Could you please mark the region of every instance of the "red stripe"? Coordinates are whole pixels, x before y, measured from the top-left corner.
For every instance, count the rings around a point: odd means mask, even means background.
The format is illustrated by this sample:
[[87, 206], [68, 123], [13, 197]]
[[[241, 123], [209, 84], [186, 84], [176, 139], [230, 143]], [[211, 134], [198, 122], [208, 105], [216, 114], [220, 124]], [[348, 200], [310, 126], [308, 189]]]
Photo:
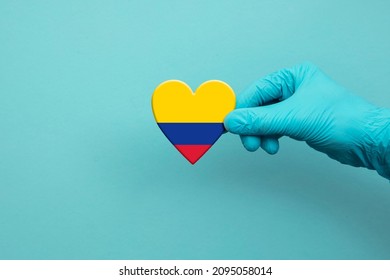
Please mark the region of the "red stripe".
[[175, 145], [175, 146], [180, 153], [192, 164], [194, 164], [209, 150], [212, 145]]

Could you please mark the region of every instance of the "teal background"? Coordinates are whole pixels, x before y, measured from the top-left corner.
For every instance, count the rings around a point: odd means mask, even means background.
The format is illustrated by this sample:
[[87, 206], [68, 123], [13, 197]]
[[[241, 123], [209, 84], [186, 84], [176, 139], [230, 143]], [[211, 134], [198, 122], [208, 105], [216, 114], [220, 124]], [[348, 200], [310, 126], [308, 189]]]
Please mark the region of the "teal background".
[[386, 1], [134, 1], [127, 0], [87, 1], [36, 1], [0, 0], [0, 259], [390, 259], [390, 183], [372, 171], [342, 165], [311, 149], [304, 143], [283, 138], [279, 154], [271, 156], [262, 151], [250, 153], [243, 149], [237, 136], [226, 134], [194, 167], [187, 163], [162, 134], [154, 121], [150, 105], [151, 94], [157, 85], [166, 79], [181, 79], [194, 88], [208, 79], [219, 79], [227, 82], [238, 93], [253, 81], [270, 72], [307, 60], [312, 61], [342, 85], [377, 104], [390, 107], [389, 87], [390, 65], [390, 2]]

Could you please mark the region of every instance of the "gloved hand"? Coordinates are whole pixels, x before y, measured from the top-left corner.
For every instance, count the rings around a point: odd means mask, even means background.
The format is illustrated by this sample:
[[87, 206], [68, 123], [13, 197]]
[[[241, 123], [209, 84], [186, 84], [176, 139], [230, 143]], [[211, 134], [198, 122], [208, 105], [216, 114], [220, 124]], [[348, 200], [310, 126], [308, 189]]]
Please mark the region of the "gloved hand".
[[274, 154], [279, 150], [278, 137], [287, 136], [297, 140], [304, 141], [311, 147], [344, 164], [377, 170], [380, 175], [390, 179], [390, 110], [378, 107], [355, 95], [334, 82], [315, 66], [309, 63], [305, 63], [289, 69], [283, 69], [267, 76], [254, 83], [241, 94], [237, 96], [237, 109], [233, 111], [226, 117], [224, 122], [226, 130], [235, 134], [239, 134], [245, 148], [250, 151], [255, 151], [261, 146], [267, 153]]

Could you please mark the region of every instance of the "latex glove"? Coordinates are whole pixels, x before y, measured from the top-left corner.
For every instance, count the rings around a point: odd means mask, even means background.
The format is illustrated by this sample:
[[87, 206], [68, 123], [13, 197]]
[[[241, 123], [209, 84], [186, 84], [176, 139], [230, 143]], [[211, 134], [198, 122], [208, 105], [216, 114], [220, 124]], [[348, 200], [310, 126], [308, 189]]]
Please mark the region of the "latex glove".
[[315, 66], [310, 63], [305, 63], [289, 69], [284, 69], [269, 75], [254, 83], [240, 95], [237, 96], [237, 109], [231, 112], [224, 120], [225, 128], [230, 132], [240, 135], [244, 147], [250, 151], [254, 151], [261, 147], [270, 154], [276, 153], [279, 148], [278, 138], [285, 135], [297, 140], [305, 141], [311, 147], [342, 163], [376, 170], [381, 175], [390, 179], [390, 110], [378, 107], [355, 95], [334, 82]]

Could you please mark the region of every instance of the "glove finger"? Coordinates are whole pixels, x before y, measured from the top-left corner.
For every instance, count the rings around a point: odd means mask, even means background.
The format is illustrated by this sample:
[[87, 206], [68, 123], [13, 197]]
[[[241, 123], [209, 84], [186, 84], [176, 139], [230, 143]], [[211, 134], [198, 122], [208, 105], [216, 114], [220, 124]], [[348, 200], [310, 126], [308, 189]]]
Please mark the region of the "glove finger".
[[277, 135], [284, 135], [291, 136], [296, 134], [295, 132], [299, 129], [299, 125], [295, 124], [294, 115], [294, 105], [290, 104], [289, 100], [285, 100], [285, 101], [272, 105], [253, 108], [241, 109], [237, 109], [231, 112], [225, 117], [224, 124], [226, 129], [230, 132], [235, 134], [246, 135], [266, 136]]
[[278, 137], [267, 136], [263, 136], [262, 138], [261, 136], [261, 148], [269, 154], [271, 154], [272, 155], [277, 153], [279, 149], [279, 144]]
[[286, 68], [276, 72], [270, 74], [258, 80], [245, 89], [242, 93], [237, 96], [236, 104], [236, 108], [242, 108], [255, 107], [265, 105], [273, 102], [282, 100], [283, 96], [287, 97], [292, 95], [295, 90], [294, 76], [292, 71]]
[[254, 136], [240, 135], [240, 136], [242, 143], [246, 150], [253, 152], [257, 150], [260, 146], [261, 145], [261, 141], [260, 137], [256, 136]]
[[270, 74], [260, 79], [252, 84], [241, 93], [242, 94], [237, 95], [236, 106], [237, 109], [242, 108], [255, 107], [270, 104], [284, 100], [290, 97], [299, 87], [308, 73], [317, 71], [317, 67], [307, 61], [306, 63], [299, 64], [291, 68], [286, 68]]

